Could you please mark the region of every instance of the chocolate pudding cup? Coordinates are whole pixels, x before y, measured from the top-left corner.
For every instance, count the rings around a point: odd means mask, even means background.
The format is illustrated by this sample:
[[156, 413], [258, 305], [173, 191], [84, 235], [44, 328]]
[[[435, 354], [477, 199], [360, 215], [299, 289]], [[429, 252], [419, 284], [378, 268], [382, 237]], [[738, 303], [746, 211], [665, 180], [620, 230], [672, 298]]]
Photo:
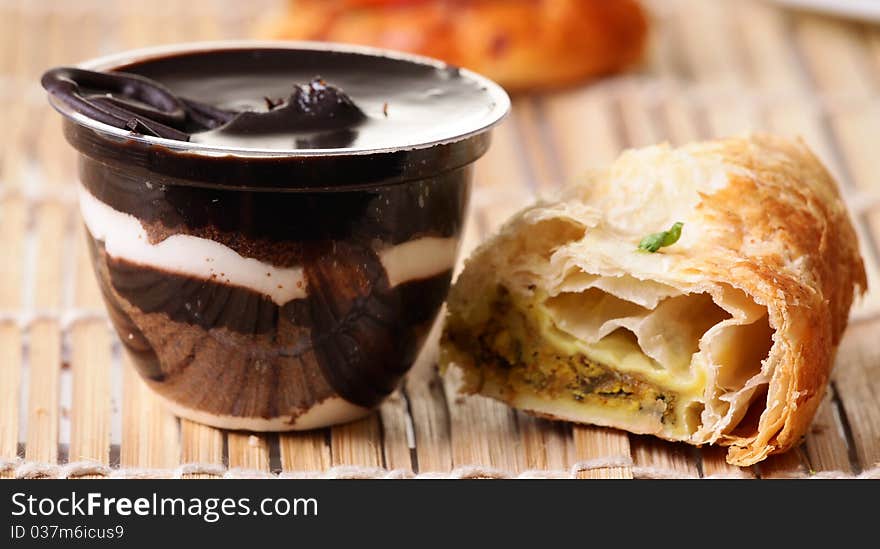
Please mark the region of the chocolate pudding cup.
[[[225, 42], [180, 45], [125, 53], [87, 62], [80, 69], [140, 75], [161, 84], [173, 94], [244, 116], [215, 129], [191, 133], [189, 140], [151, 136], [134, 122], [133, 131], [101, 122], [53, 92], [49, 101], [64, 117], [64, 135], [79, 153], [79, 200], [95, 273], [115, 329], [143, 379], [176, 415], [215, 427], [259, 431], [304, 430], [349, 421], [365, 415], [393, 391], [412, 364], [446, 296], [458, 251], [473, 174], [473, 164], [489, 147], [491, 129], [509, 111], [509, 98], [499, 86], [476, 74], [427, 58], [361, 47], [307, 43]], [[270, 112], [282, 104], [299, 117], [285, 121]], [[345, 92], [328, 103], [326, 89]], [[308, 103], [311, 92], [324, 103]], [[326, 114], [314, 113], [332, 102]]]

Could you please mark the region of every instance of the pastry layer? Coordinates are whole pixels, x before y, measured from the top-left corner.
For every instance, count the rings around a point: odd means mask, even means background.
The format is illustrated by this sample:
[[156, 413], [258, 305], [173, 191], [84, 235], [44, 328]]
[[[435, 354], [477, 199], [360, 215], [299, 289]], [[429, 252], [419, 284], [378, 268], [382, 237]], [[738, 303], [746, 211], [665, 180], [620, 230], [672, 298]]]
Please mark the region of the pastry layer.
[[[687, 438], [697, 430], [705, 399], [706, 372], [690, 363], [698, 350], [700, 339], [708, 328], [728, 316], [706, 295], [677, 296], [657, 314], [595, 289], [590, 295], [563, 295], [552, 298], [539, 294], [528, 296], [514, 295], [500, 285], [481, 307], [488, 313], [468, 320], [454, 315], [449, 318], [445, 339], [447, 345], [477, 359], [465, 369], [469, 371], [469, 389], [483, 392], [488, 385], [495, 397], [510, 402], [527, 397], [542, 401], [566, 401], [569, 408], [593, 409], [597, 415], [610, 414], [618, 418], [605, 423], [611, 425], [619, 422], [638, 432], [661, 434], [671, 438]], [[687, 306], [692, 317], [703, 315], [694, 333], [685, 333], [676, 341], [653, 328], [650, 324], [670, 324], [670, 333], [683, 331], [675, 315], [668, 310]], [[587, 333], [591, 328], [577, 325], [582, 319], [569, 311], [579, 311], [594, 317], [595, 332]], [[647, 353], [660, 337], [670, 346], [664, 355]]]
[[[718, 289], [714, 294], [682, 291], [655, 283], [628, 282], [626, 291], [620, 286], [622, 279], [576, 273], [564, 281], [551, 296], [538, 289], [513, 291], [500, 284], [470, 300], [464, 310], [455, 307], [449, 316], [444, 336], [443, 362], [456, 365], [465, 372], [466, 390], [490, 395], [536, 413], [568, 418], [589, 417], [592, 422], [675, 440], [698, 440], [706, 436], [704, 426], [707, 416], [731, 426], [737, 425], [760, 387], [767, 382], [760, 368], [770, 352], [773, 330], [767, 325], [767, 312], [734, 288]], [[723, 368], [724, 376], [716, 376], [717, 368]]]

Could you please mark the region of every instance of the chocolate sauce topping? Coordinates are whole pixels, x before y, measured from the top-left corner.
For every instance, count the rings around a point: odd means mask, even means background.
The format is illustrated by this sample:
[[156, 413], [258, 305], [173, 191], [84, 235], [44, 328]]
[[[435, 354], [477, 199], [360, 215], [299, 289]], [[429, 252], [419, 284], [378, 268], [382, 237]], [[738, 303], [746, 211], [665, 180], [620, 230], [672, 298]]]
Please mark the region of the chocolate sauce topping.
[[160, 83], [144, 77], [120, 72], [106, 73], [63, 67], [47, 71], [40, 80], [46, 90], [79, 113], [109, 125], [141, 134], [189, 142], [193, 134], [210, 130], [234, 140], [246, 141], [248, 137], [274, 135], [291, 137], [295, 148], [343, 148], [351, 143], [357, 134], [351, 129], [367, 118], [343, 91], [316, 77], [309, 84], [298, 85], [286, 100], [264, 97], [267, 110], [228, 111], [190, 99], [175, 96]]
[[130, 130], [135, 133], [184, 141], [189, 141], [191, 133], [212, 129], [232, 120], [233, 114], [195, 101], [177, 97], [159, 83], [140, 76], [120, 73], [106, 73], [63, 67], [46, 71], [41, 80], [42, 85], [49, 93], [81, 114], [114, 127]]
[[[317, 133], [350, 132], [351, 142], [323, 148], [350, 147], [367, 150], [411, 147], [452, 138], [477, 129], [491, 120], [498, 105], [482, 81], [466, 76], [455, 68], [358, 53], [297, 49], [205, 50], [151, 59], [113, 69], [160, 83], [173, 94], [239, 114], [237, 119], [219, 130], [193, 135], [194, 142], [212, 145], [273, 150], [315, 149], [310, 139]], [[269, 108], [267, 98], [274, 105], [282, 98], [283, 104]]]
[[360, 123], [366, 118], [364, 114], [345, 93], [319, 78], [315, 78], [307, 84], [294, 86], [294, 92], [285, 100], [274, 100], [264, 96], [268, 110], [263, 112], [253, 111], [245, 111], [238, 114], [227, 124], [216, 131], [230, 135], [245, 136], [263, 134], [288, 134], [294, 132], [324, 132], [342, 130], [352, 127]]
[[[184, 181], [224, 186], [298, 189], [387, 184], [421, 177], [470, 164], [489, 147], [486, 129], [498, 121], [507, 110], [507, 96], [492, 84], [455, 67], [364, 53], [316, 49], [244, 48], [199, 50], [152, 57], [126, 64], [108, 62], [86, 65], [99, 71], [64, 68], [49, 70], [42, 79], [59, 109], [70, 118], [73, 111], [126, 132], [113, 135], [99, 126], [80, 122], [66, 125], [67, 137], [82, 153], [104, 162], [118, 162], [133, 170], [140, 166], [156, 174]], [[149, 141], [156, 136], [180, 141], [179, 146]]]

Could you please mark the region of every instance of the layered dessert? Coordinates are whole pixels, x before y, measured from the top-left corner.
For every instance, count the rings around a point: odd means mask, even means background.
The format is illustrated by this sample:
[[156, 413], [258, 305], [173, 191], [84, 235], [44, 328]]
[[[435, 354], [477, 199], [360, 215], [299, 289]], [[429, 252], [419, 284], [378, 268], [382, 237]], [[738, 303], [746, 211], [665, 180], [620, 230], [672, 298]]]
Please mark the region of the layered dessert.
[[489, 81], [442, 64], [361, 52], [271, 47], [233, 47], [153, 53], [133, 60], [105, 60], [82, 69], [56, 69], [43, 78], [57, 108], [68, 117], [64, 128], [69, 141], [80, 151], [80, 204], [97, 277], [119, 337], [148, 383], [179, 415], [222, 428], [253, 430], [308, 429], [353, 419], [366, 413], [392, 391], [412, 363], [446, 295], [457, 253], [474, 161], [488, 148], [488, 128], [506, 112], [506, 96]]

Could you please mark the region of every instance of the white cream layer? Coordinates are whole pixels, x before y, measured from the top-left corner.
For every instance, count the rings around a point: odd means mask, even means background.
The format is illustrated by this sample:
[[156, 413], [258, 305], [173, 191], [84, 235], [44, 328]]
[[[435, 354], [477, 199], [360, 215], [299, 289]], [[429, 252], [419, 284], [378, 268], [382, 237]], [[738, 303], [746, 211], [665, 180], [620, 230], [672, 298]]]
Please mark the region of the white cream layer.
[[97, 199], [81, 186], [79, 194], [80, 209], [86, 226], [93, 237], [104, 242], [105, 249], [108, 255], [145, 266], [207, 280], [213, 280], [250, 289], [268, 296], [279, 305], [306, 296], [306, 283], [302, 268], [279, 268], [252, 258], [243, 257], [233, 250], [214, 241], [189, 235], [175, 234], [155, 244], [150, 243], [147, 234], [139, 220], [132, 215], [118, 211]]
[[[155, 244], [151, 243], [140, 221], [132, 215], [118, 211], [100, 201], [80, 185], [79, 200], [83, 220], [93, 238], [103, 241], [106, 253], [112, 257], [141, 265], [205, 280], [211, 280], [243, 287], [267, 296], [280, 306], [292, 300], [307, 297], [307, 283], [301, 267], [282, 268], [251, 258], [244, 257], [230, 248], [212, 240], [184, 234], [173, 235]], [[424, 237], [381, 250], [379, 254], [391, 287], [409, 281], [431, 277], [453, 268], [456, 259], [457, 243], [455, 238]]]
[[457, 251], [457, 240], [452, 238], [423, 237], [388, 248], [380, 252], [379, 256], [387, 274], [389, 285], [393, 287], [408, 281], [428, 278], [452, 269], [455, 263]]

